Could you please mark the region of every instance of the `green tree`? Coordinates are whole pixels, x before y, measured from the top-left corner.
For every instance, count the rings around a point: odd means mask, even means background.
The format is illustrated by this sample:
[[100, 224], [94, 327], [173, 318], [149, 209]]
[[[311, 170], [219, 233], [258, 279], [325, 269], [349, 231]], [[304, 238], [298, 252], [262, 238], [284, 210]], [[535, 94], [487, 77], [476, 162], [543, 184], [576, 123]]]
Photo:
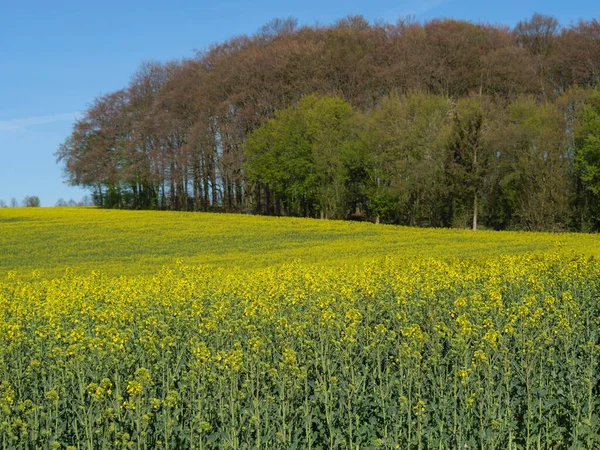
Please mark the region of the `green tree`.
[[497, 178], [501, 199], [499, 203], [503, 204], [505, 218], [503, 222], [507, 227], [532, 230], [560, 230], [568, 227], [569, 217], [569, 205], [572, 192], [570, 184], [570, 172], [572, 168], [572, 162], [565, 130], [566, 126], [564, 115], [554, 104], [547, 103], [540, 105], [531, 97], [520, 97], [509, 105], [503, 126], [497, 126], [493, 140], [498, 144], [495, 150], [499, 156], [499, 171]]
[[286, 214], [332, 218], [344, 218], [350, 210], [347, 186], [350, 167], [359, 156], [360, 144], [355, 131], [356, 112], [348, 103], [338, 97], [313, 95], [302, 98], [296, 106], [277, 111], [274, 119], [270, 120], [250, 134], [245, 143], [245, 170], [249, 180], [263, 183], [282, 205], [281, 213]]
[[25, 207], [40, 207], [41, 203], [39, 197], [37, 196], [25, 196], [21, 204]]
[[[454, 115], [452, 131], [448, 142], [449, 152], [449, 161], [447, 168], [453, 195], [451, 209], [454, 225], [466, 226], [469, 221], [473, 230], [477, 230], [479, 213], [484, 195], [484, 189], [489, 170], [491, 153], [486, 141], [487, 128], [485, 108], [482, 98], [478, 96], [461, 99], [457, 103]], [[472, 220], [465, 220], [468, 216]]]
[[381, 219], [388, 222], [397, 222], [414, 225], [440, 226], [445, 224], [443, 215], [444, 177], [445, 142], [448, 134], [452, 108], [451, 102], [446, 97], [420, 92], [412, 92], [402, 96], [393, 94], [383, 99], [380, 105], [369, 115], [363, 134], [367, 150], [367, 159], [366, 164], [369, 177], [366, 189], [370, 214], [377, 220]]
[[582, 194], [584, 205], [584, 221], [590, 223], [586, 228], [600, 229], [600, 89], [595, 89], [578, 112], [575, 124], [575, 165], [577, 176], [583, 188]]

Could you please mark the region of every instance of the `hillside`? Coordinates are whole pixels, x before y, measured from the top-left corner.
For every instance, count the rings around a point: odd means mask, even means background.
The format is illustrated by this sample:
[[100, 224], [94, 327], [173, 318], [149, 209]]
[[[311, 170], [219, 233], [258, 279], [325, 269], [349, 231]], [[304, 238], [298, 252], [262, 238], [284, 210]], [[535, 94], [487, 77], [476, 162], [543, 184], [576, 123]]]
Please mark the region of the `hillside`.
[[178, 259], [189, 265], [207, 265], [223, 268], [257, 269], [299, 260], [304, 263], [327, 266], [355, 266], [367, 260], [382, 259], [387, 256], [400, 257], [431, 256], [444, 258], [465, 257], [469, 258], [550, 250], [560, 248], [561, 252], [575, 252], [598, 256], [600, 252], [600, 236], [591, 234], [476, 231], [451, 229], [424, 229], [366, 223], [293, 218], [282, 218], [229, 214], [103, 210], [91, 208], [14, 209], [8, 208], [0, 211], [0, 274], [15, 270], [25, 277], [35, 270], [45, 277], [61, 276], [68, 267], [76, 273], [86, 274], [93, 270], [112, 276], [144, 274], [154, 274], [164, 265], [173, 265]]

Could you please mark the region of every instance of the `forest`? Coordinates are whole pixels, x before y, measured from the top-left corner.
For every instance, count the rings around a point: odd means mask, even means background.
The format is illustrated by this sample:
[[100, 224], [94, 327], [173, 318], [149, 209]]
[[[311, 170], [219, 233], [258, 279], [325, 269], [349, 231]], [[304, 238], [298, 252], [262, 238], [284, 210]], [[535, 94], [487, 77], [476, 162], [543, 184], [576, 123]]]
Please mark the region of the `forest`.
[[593, 19], [562, 26], [555, 18], [537, 13], [512, 27], [447, 19], [419, 22], [407, 17], [394, 23], [370, 23], [361, 16], [348, 16], [331, 25], [299, 26], [295, 19], [275, 19], [251, 36], [238, 36], [198, 52], [191, 58], [166, 62], [143, 62], [125, 88], [94, 99], [56, 153], [69, 184], [88, 188], [96, 205], [106, 208], [213, 211], [360, 220], [416, 226], [561, 231], [600, 231], [600, 21]]

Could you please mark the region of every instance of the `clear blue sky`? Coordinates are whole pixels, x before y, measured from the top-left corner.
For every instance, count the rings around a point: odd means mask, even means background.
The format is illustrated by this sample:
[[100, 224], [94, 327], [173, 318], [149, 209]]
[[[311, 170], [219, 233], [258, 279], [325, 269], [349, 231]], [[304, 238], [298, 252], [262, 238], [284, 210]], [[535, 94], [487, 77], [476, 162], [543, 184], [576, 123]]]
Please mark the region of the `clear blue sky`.
[[20, 201], [25, 195], [39, 195], [43, 206], [53, 206], [59, 198], [80, 200], [87, 192], [64, 184], [60, 166], [56, 164], [53, 154], [70, 131], [75, 117], [97, 96], [124, 87], [141, 62], [150, 59], [164, 61], [193, 55], [193, 51], [238, 34], [252, 34], [272, 18], [293, 16], [302, 24], [330, 23], [349, 14], [361, 14], [371, 21], [379, 19], [393, 23], [400, 16], [413, 15], [421, 21], [437, 17], [450, 17], [512, 26], [535, 12], [554, 15], [565, 26], [581, 17], [587, 20], [600, 17], [600, 8], [595, 0], [546, 1], [418, 0], [403, 1], [379, 0], [283, 1], [279, 0], [231, 1], [174, 0], [170, 1], [136, 0], [109, 0], [93, 2], [77, 0], [2, 0], [0, 11], [0, 199], [8, 203], [13, 196]]

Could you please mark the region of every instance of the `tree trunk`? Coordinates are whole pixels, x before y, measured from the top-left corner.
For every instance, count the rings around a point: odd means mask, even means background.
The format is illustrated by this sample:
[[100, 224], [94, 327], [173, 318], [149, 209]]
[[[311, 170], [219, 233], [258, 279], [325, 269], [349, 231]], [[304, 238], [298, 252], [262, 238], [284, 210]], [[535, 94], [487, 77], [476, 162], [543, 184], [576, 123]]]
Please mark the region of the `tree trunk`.
[[474, 196], [474, 202], [473, 219], [472, 228], [473, 230], [477, 230], [477, 216], [478, 204], [478, 200], [477, 193], [475, 193]]
[[[478, 201], [477, 188], [475, 188], [474, 196], [473, 209], [473, 218], [472, 229], [475, 230], [477, 229], [477, 217]], [[473, 154], [473, 169], [477, 175], [477, 148], [475, 147]], [[475, 183], [478, 184], [478, 180], [476, 180]]]

